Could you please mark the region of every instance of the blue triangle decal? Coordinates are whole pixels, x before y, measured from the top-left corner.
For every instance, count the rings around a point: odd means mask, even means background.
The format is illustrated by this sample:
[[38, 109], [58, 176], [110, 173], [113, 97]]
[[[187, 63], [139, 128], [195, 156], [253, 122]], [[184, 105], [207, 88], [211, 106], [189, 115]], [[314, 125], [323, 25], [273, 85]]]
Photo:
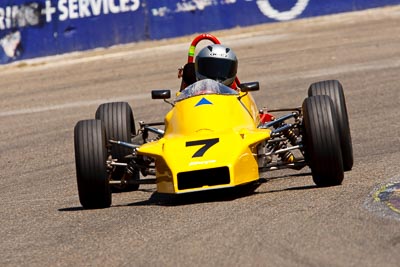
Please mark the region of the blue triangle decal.
[[195, 106], [206, 105], [206, 104], [210, 105], [211, 104], [212, 106], [212, 103], [208, 100], [203, 97]]

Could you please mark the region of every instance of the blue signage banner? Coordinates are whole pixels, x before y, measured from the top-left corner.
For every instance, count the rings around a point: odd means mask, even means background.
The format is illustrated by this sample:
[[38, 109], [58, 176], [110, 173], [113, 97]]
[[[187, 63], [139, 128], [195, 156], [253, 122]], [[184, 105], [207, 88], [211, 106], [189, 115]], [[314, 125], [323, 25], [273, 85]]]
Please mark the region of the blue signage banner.
[[145, 14], [148, 10], [141, 5], [143, 1], [137, 0], [2, 0], [0, 4], [0, 63], [6, 63], [16, 60], [58, 54], [74, 51], [91, 49], [99, 47], [107, 47], [112, 45], [150, 39], [145, 33], [146, 21]]
[[0, 3], [0, 64], [26, 59], [114, 45], [145, 40], [152, 40], [175, 37], [184, 35], [258, 24], [281, 21], [353, 11], [382, 6], [400, 4], [400, 0], [156, 0], [3, 0]]

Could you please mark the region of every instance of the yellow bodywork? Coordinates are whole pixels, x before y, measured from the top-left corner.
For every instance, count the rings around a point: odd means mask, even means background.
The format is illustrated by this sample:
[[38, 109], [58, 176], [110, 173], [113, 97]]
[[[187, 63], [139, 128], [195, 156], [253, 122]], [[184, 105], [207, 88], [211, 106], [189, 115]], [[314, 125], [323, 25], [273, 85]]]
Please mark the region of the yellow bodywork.
[[257, 128], [259, 121], [258, 110], [254, 101], [250, 94], [240, 93], [241, 98], [239, 101], [239, 95], [219, 95], [215, 94], [195, 96], [176, 103], [170, 112], [165, 116], [165, 134], [160, 140], [144, 144], [138, 150], [139, 154], [155, 158], [157, 191], [163, 193], [182, 193], [234, 186], [248, 183], [259, 179], [257, 159], [257, 146], [270, 137], [270, 130]]

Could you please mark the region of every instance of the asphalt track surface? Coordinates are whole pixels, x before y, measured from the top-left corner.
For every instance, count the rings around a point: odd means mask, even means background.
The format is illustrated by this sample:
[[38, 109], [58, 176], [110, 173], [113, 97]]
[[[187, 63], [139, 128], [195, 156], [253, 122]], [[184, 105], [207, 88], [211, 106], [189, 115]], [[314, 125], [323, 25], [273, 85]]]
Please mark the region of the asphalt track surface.
[[124, 99], [133, 106], [136, 120], [158, 121], [169, 108], [168, 104], [150, 99], [150, 89], [170, 88], [175, 92], [180, 82], [177, 78], [177, 68], [185, 62], [191, 37], [121, 46], [109, 49], [17, 63], [0, 68], [0, 167], [1, 222], [0, 233], [0, 266], [400, 266], [400, 222], [398, 214], [373, 198], [374, 192], [390, 181], [400, 181], [400, 107], [400, 8], [394, 7], [320, 18], [237, 29], [216, 33], [224, 43], [232, 47], [239, 57], [239, 76], [242, 81], [259, 81], [262, 89], [254, 94], [260, 107], [295, 107], [301, 105], [310, 82], [328, 79], [339, 79], [345, 88], [354, 148], [355, 164], [353, 170], [346, 173], [342, 186], [326, 188], [315, 188], [309, 170], [268, 172], [254, 194], [226, 191], [171, 197], [157, 194], [153, 185], [142, 186], [138, 192], [114, 194], [112, 208], [97, 210], [82, 210], [77, 196], [73, 144], [73, 127], [78, 120], [92, 118], [99, 103]]

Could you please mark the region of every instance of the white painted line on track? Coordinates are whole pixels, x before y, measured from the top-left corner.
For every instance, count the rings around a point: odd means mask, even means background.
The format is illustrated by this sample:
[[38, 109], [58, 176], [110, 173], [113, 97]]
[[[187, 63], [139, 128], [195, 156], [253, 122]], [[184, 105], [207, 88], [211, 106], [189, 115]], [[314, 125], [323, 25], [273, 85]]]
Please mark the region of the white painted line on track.
[[308, 72], [303, 75], [309, 77], [315, 77], [327, 75], [348, 73], [351, 72], [357, 72], [364, 71], [379, 70], [395, 68], [400, 68], [400, 58], [392, 58], [390, 59], [380, 60], [363, 63], [359, 63], [348, 65], [340, 65], [339, 63], [337, 67], [317, 70]]
[[[180, 43], [178, 44], [160, 45], [160, 46], [141, 48], [132, 48], [132, 50], [124, 51], [113, 51], [113, 47], [109, 48], [103, 48], [95, 49], [90, 51], [74, 52], [66, 54], [25, 60], [26, 61], [12, 63], [7, 66], [0, 66], [1, 72], [0, 74], [4, 74], [12, 72], [29, 72], [40, 71], [48, 69], [79, 64], [92, 62], [102, 60], [114, 59], [125, 58], [123, 59], [136, 58], [140, 56], [145, 57], [166, 51], [170, 52], [177, 51], [186, 51], [189, 47], [189, 45], [185, 43]], [[26, 63], [28, 65], [21, 68], [16, 67], [22, 63]], [[89, 53], [95, 53], [98, 52], [98, 54], [92, 55]]]
[[69, 103], [39, 107], [33, 108], [29, 108], [14, 110], [0, 112], [0, 117], [4, 117], [18, 115], [22, 115], [35, 113], [52, 111], [68, 109], [72, 108], [88, 106], [97, 105], [107, 102], [116, 102], [121, 101], [136, 100], [147, 99], [150, 97], [150, 93], [143, 93], [141, 94], [132, 95], [126, 96], [120, 96], [115, 98], [99, 99], [92, 100], [80, 101]]
[[288, 74], [281, 74], [268, 77], [268, 80], [276, 82], [283, 81], [299, 79], [312, 78], [320, 77], [333, 76], [341, 74], [345, 74], [355, 72], [368, 71], [388, 69], [400, 68], [400, 58], [393, 58], [381, 60], [371, 61], [364, 63], [358, 63], [345, 65], [339, 64], [336, 66], [314, 70], [297, 72]]
[[[268, 77], [269, 80], [276, 82], [298, 79], [313, 78], [320, 77], [335, 76], [339, 74], [345, 74], [353, 72], [368, 71], [397, 68], [400, 68], [400, 58], [390, 58], [392, 59], [377, 60], [364, 63], [359, 63], [347, 65], [340, 65], [323, 69], [314, 70], [287, 74], [282, 74]], [[136, 100], [149, 99], [149, 93], [135, 94], [137, 95], [120, 96], [115, 98], [87, 100], [55, 105], [50, 105], [41, 107], [20, 109], [0, 112], [0, 117], [4, 117], [17, 115], [21, 115], [67, 109], [86, 106], [98, 105], [105, 102]]]
[[[42, 71], [48, 69], [79, 64], [93, 62], [101, 60], [121, 59], [119, 58], [128, 59], [133, 58], [153, 56], [158, 53], [162, 53], [166, 51], [169, 53], [187, 51], [189, 48], [189, 42], [185, 43], [175, 43], [171, 44], [140, 48], [132, 47], [132, 50], [118, 51], [114, 51], [113, 48], [118, 49], [118, 47], [122, 48], [130, 45], [119, 45], [109, 48], [103, 48], [95, 49], [90, 51], [74, 52], [62, 55], [57, 55], [46, 57], [24, 60], [27, 66], [20, 68], [14, 68], [22, 62], [16, 62], [4, 67], [0, 65], [0, 74], [4, 74], [12, 72], [27, 72]], [[260, 42], [272, 42], [288, 38], [290, 34], [269, 34], [259, 30], [258, 32], [237, 34], [220, 38], [221, 42], [229, 41], [238, 45], [254, 44]], [[199, 45], [198, 49], [200, 49], [203, 43]], [[95, 53], [99, 53], [94, 55], [90, 53]]]

